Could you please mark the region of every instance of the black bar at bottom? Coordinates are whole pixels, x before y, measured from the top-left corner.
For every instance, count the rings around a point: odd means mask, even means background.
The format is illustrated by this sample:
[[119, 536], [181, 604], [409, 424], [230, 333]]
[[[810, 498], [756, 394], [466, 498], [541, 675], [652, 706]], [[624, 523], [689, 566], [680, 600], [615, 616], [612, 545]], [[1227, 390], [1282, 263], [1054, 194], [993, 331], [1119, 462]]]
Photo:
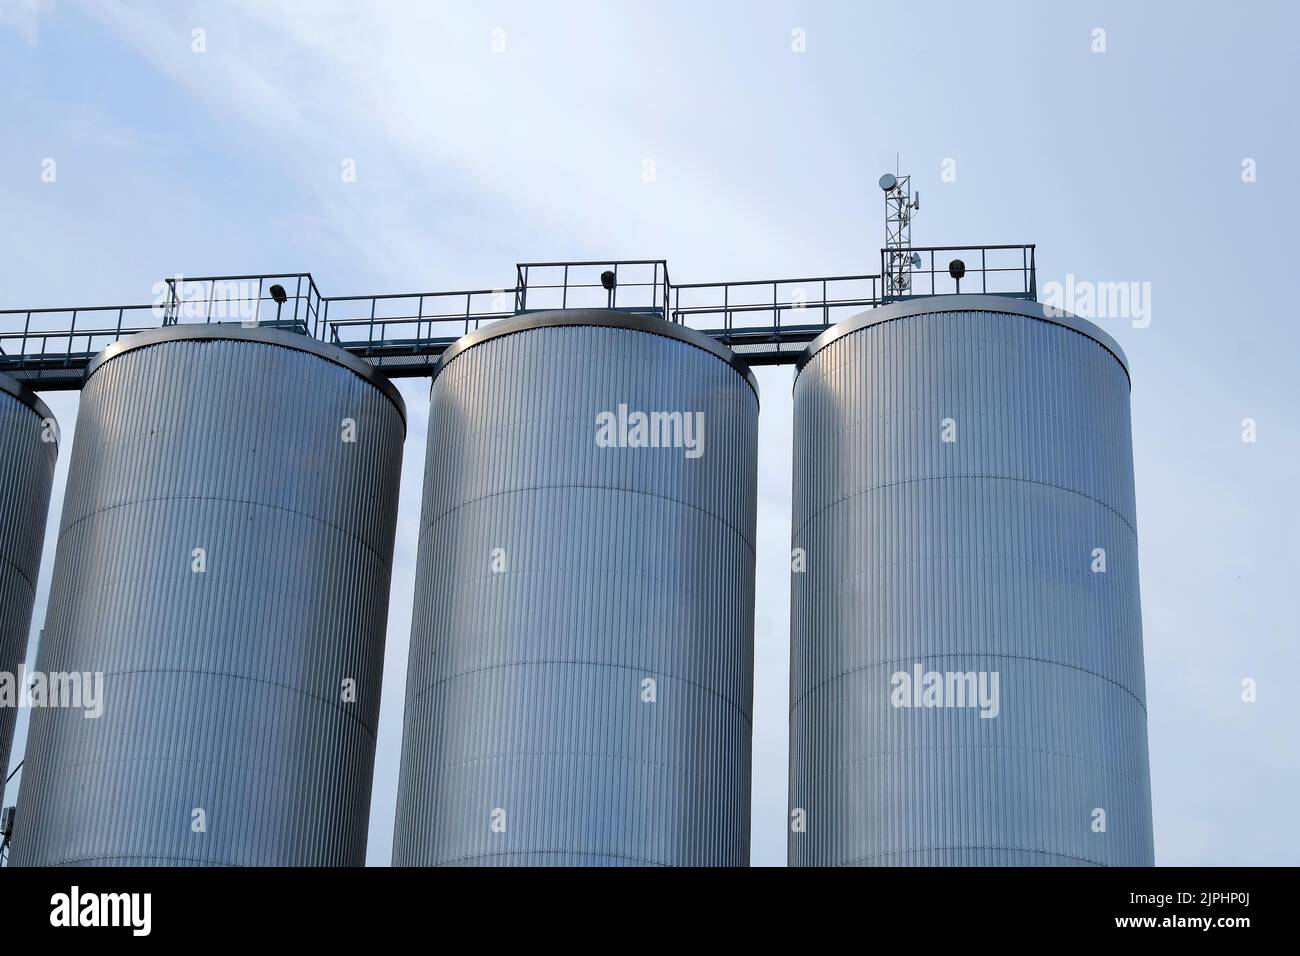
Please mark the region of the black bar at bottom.
[[682, 939], [764, 937], [779, 929], [808, 944], [824, 936], [850, 941], [853, 949], [891, 940], [910, 942], [905, 952], [929, 952], [934, 942], [955, 941], [971, 952], [989, 952], [1011, 941], [1071, 942], [1084, 937], [1172, 941], [1209, 940], [1225, 951], [1258, 933], [1279, 934], [1293, 919], [1281, 905], [1283, 874], [1262, 869], [1104, 869], [674, 870], [380, 869], [60, 869], [26, 870], [0, 869], [6, 938], [24, 942], [45, 934], [127, 941], [146, 937], [168, 943], [202, 941], [204, 945], [255, 942], [259, 952], [270, 942], [324, 943], [333, 953], [352, 941], [372, 948], [422, 930], [423, 949], [462, 939], [476, 950], [513, 930], [547, 946], [582, 939], [603, 940], [611, 950]]

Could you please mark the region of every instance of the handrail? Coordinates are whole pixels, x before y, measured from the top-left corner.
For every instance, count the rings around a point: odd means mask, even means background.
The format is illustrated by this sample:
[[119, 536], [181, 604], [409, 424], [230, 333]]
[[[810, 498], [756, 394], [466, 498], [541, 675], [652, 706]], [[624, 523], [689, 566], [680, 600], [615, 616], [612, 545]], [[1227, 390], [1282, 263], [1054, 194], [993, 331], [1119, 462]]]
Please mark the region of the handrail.
[[[230, 321], [291, 328], [369, 359], [392, 375], [428, 375], [440, 352], [461, 336], [488, 323], [519, 314], [544, 310], [592, 307], [660, 317], [729, 342], [743, 342], [752, 363], [793, 361], [799, 344], [851, 314], [904, 298], [932, 294], [981, 292], [1030, 299], [1037, 298], [1035, 245], [917, 246], [907, 251], [921, 262], [911, 270], [913, 285], [906, 295], [884, 295], [885, 256], [895, 250], [881, 250], [881, 273], [672, 284], [664, 259], [540, 261], [516, 263], [515, 286], [492, 289], [322, 296], [310, 272], [188, 277], [177, 275], [155, 285], [156, 300], [148, 304], [0, 310], [0, 370], [44, 388], [78, 388], [79, 372], [100, 349], [123, 337], [163, 325]], [[937, 254], [967, 253], [970, 260], [960, 289]], [[612, 272], [612, 288], [605, 277], [590, 270]]]

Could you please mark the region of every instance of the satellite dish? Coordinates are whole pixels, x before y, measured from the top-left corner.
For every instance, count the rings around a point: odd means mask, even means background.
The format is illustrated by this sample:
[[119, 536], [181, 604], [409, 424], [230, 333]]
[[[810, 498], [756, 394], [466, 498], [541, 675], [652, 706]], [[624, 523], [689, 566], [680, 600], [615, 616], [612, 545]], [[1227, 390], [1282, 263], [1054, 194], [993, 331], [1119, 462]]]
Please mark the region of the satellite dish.
[[922, 268], [922, 259], [919, 253], [913, 253], [910, 260], [913, 268]]
[[888, 191], [894, 188], [897, 183], [896, 177], [892, 174], [886, 173], [881, 176], [879, 180], [879, 185], [882, 190]]

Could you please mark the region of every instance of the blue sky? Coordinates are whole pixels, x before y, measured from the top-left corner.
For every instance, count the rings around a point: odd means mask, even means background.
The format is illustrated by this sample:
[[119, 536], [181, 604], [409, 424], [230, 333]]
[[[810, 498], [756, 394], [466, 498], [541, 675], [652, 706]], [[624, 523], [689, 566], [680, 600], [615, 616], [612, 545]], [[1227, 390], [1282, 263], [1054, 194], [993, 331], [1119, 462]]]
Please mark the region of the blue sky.
[[[1300, 655], [1292, 586], [1300, 477], [1300, 326], [1282, 298], [1294, 270], [1298, 143], [1294, 43], [1300, 19], [1291, 3], [1186, 4], [541, 3], [91, 3], [0, 0], [0, 308], [149, 302], [162, 275], [312, 271], [326, 295], [512, 286], [516, 260], [665, 257], [677, 282], [877, 272], [884, 216], [876, 180], [899, 153], [924, 201], [912, 235], [917, 244], [1037, 242], [1040, 281], [1150, 282], [1150, 326], [1099, 320], [1130, 356], [1157, 863], [1169, 865], [1299, 863]], [[791, 369], [760, 369], [761, 393], [753, 862], [781, 865], [785, 852]], [[427, 381], [403, 382], [409, 414], [369, 856], [378, 865], [389, 860], [427, 407]], [[70, 440], [76, 394], [46, 394]], [[43, 617], [54, 534], [50, 534], [33, 628]], [[49, 522], [55, 529], [68, 457], [64, 451]], [[1258, 702], [1240, 700], [1245, 677], [1258, 680]], [[1257, 442], [1240, 441], [1245, 417], [1257, 421]], [[43, 159], [57, 160], [57, 181], [41, 182]], [[356, 160], [357, 182], [342, 182], [343, 160]], [[1242, 182], [1242, 160], [1255, 160], [1256, 182]], [[206, 53], [192, 51], [194, 29], [205, 30]], [[1092, 52], [1096, 28], [1105, 29], [1106, 52]], [[792, 50], [792, 31], [804, 30], [806, 52]], [[955, 161], [956, 181], [941, 181], [945, 159]]]

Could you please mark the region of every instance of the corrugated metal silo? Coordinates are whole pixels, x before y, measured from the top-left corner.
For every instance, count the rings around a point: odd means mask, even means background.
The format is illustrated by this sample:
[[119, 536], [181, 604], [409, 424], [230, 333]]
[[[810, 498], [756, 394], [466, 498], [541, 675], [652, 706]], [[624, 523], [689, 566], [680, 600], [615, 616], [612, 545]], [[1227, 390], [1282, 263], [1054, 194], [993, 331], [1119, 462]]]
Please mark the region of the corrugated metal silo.
[[0, 769], [7, 775], [19, 693], [26, 691], [17, 673], [25, 658], [34, 598], [43, 547], [47, 514], [58, 450], [56, 425], [48, 407], [27, 387], [5, 375], [0, 375], [0, 671], [13, 676], [6, 681], [13, 698], [0, 701]]
[[90, 364], [81, 399], [39, 668], [46, 672], [103, 673], [101, 717], [68, 708], [33, 710], [12, 852], [17, 865], [361, 865], [364, 861], [405, 417], [404, 404], [393, 386], [366, 363], [309, 337], [272, 329], [182, 325], [142, 333], [108, 348]]
[[[758, 395], [753, 377], [731, 352], [705, 336], [666, 321], [601, 310], [570, 310], [504, 320], [462, 340], [440, 362], [433, 385], [393, 862], [397, 865], [748, 865]], [[680, 419], [655, 418], [660, 447], [642, 447], [639, 413], [681, 413]]]
[[925, 298], [887, 306], [833, 328], [811, 344], [800, 362], [795, 399], [789, 862], [794, 865], [1151, 865], [1153, 856], [1127, 364], [1119, 347], [1102, 329], [1072, 316], [1050, 316], [1036, 302], [970, 295]]

